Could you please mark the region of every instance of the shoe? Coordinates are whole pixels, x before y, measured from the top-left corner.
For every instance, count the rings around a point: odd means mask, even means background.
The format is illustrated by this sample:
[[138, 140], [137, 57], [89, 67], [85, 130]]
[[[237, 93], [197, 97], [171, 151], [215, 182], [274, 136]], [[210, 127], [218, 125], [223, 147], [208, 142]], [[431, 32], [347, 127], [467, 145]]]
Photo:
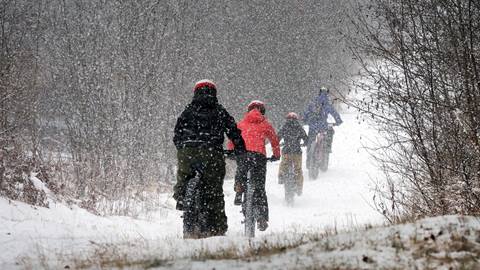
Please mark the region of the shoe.
[[258, 220], [257, 222], [257, 226], [260, 231], [265, 231], [268, 227], [268, 223], [267, 221], [262, 219], [263, 220]]
[[234, 203], [234, 205], [241, 205], [242, 203], [242, 194], [241, 192], [237, 192], [235, 196]]

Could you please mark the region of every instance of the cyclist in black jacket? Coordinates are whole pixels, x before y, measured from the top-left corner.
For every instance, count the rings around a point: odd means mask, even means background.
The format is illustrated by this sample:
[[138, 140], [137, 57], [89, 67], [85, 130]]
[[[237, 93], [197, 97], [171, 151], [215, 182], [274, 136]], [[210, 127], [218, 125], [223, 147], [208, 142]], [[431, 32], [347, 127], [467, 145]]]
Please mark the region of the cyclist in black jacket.
[[174, 188], [174, 197], [177, 202], [177, 209], [182, 210], [186, 183], [193, 175], [192, 164], [200, 162], [205, 165], [204, 178], [208, 180], [206, 190], [209, 194], [204, 194], [207, 198], [207, 223], [210, 231], [204, 237], [220, 235], [224, 235], [227, 230], [227, 218], [225, 214], [223, 187], [225, 172], [225, 164], [223, 148], [224, 138], [224, 132], [235, 145], [236, 154], [240, 155], [246, 152], [244, 141], [234, 119], [218, 101], [216, 85], [211, 80], [203, 80], [196, 83], [194, 89], [194, 96], [191, 102], [182, 113], [178, 119], [175, 127], [173, 140], [177, 150], [178, 165], [177, 172], [177, 182]]
[[308, 136], [299, 121], [298, 114], [291, 112], [287, 114], [285, 123], [280, 130], [278, 134], [280, 140], [283, 140], [282, 157], [279, 170], [279, 183], [283, 185], [283, 180], [287, 172], [289, 165], [293, 163], [296, 183], [296, 191], [297, 195], [301, 195], [303, 190], [302, 156], [301, 141], [306, 144], [308, 140]]

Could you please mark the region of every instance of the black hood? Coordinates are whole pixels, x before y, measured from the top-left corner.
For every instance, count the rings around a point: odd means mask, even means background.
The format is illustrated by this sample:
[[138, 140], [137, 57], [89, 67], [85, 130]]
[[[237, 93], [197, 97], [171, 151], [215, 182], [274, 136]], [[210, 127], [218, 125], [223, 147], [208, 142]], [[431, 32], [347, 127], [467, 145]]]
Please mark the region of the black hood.
[[218, 100], [216, 96], [216, 91], [213, 89], [200, 89], [196, 91], [195, 92], [192, 101], [192, 105], [194, 105], [207, 108], [213, 108], [218, 104]]
[[298, 120], [294, 119], [287, 119], [285, 123], [285, 125], [289, 128], [296, 128], [298, 127], [302, 128], [302, 126]]

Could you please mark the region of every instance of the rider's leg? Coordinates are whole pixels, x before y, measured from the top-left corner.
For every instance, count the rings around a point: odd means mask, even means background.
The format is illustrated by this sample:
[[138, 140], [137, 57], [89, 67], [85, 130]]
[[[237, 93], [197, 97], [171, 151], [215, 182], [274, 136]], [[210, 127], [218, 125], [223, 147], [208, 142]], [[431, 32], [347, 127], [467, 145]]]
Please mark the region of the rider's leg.
[[279, 184], [284, 184], [284, 179], [286, 174], [289, 167], [288, 165], [290, 164], [289, 154], [282, 154], [279, 168], [278, 181]]
[[194, 148], [184, 148], [178, 150], [177, 155], [177, 181], [174, 187], [174, 192], [173, 197], [177, 202], [177, 206], [178, 210], [182, 210], [183, 206], [183, 202], [185, 191], [187, 181], [193, 176], [193, 172], [191, 167], [192, 163], [198, 158], [196, 158], [199, 154], [198, 150]]
[[254, 204], [258, 214], [257, 220], [259, 225], [259, 230], [265, 230], [268, 226], [269, 215], [268, 206], [268, 202], [265, 188], [266, 174], [266, 157], [261, 154], [255, 154], [254, 158], [254, 162], [252, 168], [252, 181], [255, 186], [255, 191], [253, 197], [253, 204]]
[[295, 176], [296, 182], [296, 191], [297, 195], [301, 195], [303, 191], [303, 183], [304, 181], [302, 169], [302, 154], [296, 154], [291, 156], [291, 159], [293, 163], [294, 167]]
[[236, 205], [241, 205], [242, 199], [242, 194], [245, 189], [246, 181], [247, 181], [248, 165], [248, 159], [247, 154], [237, 158], [237, 168], [236, 172], [235, 177], [234, 191], [236, 192], [234, 203]]
[[204, 158], [207, 162], [207, 167], [205, 171], [204, 177], [206, 185], [204, 191], [207, 210], [207, 215], [206, 220], [207, 230], [205, 233], [204, 237], [220, 235], [224, 235], [226, 232], [228, 227], [227, 222], [227, 218], [225, 212], [225, 206], [223, 188], [223, 184], [226, 171], [225, 170], [225, 163], [223, 151], [207, 151]]

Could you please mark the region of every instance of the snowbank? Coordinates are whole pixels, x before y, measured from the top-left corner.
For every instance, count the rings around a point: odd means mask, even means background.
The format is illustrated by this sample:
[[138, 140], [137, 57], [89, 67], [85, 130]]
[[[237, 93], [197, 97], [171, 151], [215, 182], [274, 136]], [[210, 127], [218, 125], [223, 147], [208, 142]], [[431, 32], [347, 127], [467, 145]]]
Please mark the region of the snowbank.
[[343, 233], [332, 236], [325, 236], [321, 239], [295, 248], [284, 250], [279, 250], [270, 255], [245, 257], [241, 259], [231, 260], [215, 260], [201, 261], [183, 260], [169, 264], [159, 265], [156, 269], [172, 268], [185, 269], [323, 269], [480, 269], [480, 219], [475, 217], [453, 216], [444, 216], [421, 220], [415, 223], [386, 227], [380, 227], [348, 233]]

